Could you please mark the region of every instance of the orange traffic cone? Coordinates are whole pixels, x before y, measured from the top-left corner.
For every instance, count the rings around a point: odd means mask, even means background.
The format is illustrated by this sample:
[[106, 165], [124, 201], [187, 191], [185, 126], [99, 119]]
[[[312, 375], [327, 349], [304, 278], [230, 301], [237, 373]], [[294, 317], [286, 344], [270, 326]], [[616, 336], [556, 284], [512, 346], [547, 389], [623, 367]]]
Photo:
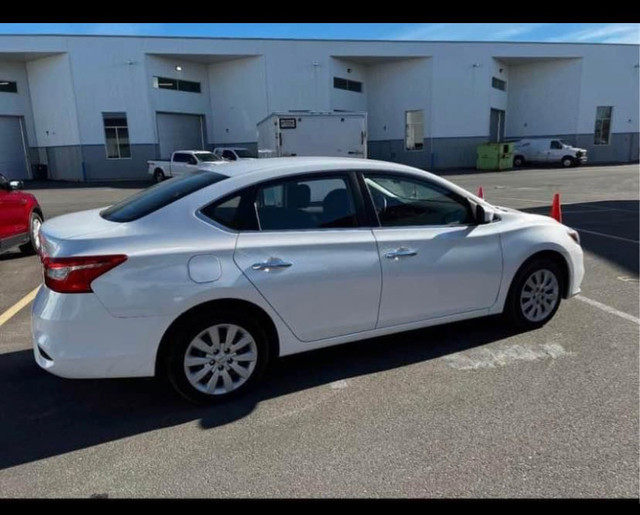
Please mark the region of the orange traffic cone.
[[560, 200], [560, 194], [555, 192], [553, 199], [550, 216], [559, 222], [562, 222], [562, 216]]
[[477, 195], [479, 198], [484, 199], [484, 194], [482, 186], [480, 186], [478, 190]]

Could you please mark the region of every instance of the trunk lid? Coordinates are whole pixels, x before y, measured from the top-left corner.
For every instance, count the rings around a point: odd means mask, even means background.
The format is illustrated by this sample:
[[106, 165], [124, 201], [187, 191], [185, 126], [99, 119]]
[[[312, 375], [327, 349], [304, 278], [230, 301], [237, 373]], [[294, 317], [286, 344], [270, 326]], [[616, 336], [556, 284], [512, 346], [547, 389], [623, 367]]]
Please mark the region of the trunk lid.
[[79, 254], [86, 248], [87, 240], [101, 239], [111, 235], [116, 231], [119, 235], [126, 224], [108, 221], [103, 218], [99, 214], [105, 207], [87, 210], [55, 217], [44, 222], [40, 230], [41, 241], [44, 254], [52, 257]]

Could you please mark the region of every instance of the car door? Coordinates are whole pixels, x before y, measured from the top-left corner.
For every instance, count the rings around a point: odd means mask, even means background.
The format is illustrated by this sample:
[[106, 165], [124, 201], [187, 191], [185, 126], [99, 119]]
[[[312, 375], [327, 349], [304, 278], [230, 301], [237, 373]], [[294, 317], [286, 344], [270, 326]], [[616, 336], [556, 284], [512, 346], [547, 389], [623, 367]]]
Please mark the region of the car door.
[[380, 306], [378, 328], [487, 309], [495, 303], [501, 282], [502, 270], [502, 254], [498, 230], [499, 222], [481, 225], [476, 224], [469, 202], [463, 197], [439, 184], [409, 174], [372, 172], [363, 174], [363, 183], [369, 194], [380, 225], [372, 230], [377, 241], [382, 271], [383, 287]]
[[239, 232], [234, 259], [240, 269], [280, 316], [299, 340], [307, 342], [375, 329], [381, 290], [381, 273], [376, 243], [371, 228], [367, 226], [355, 175], [348, 173], [325, 174], [317, 175], [302, 175], [274, 181], [256, 186], [252, 192], [258, 230]]
[[183, 175], [188, 172], [197, 169], [197, 161], [195, 157], [190, 154], [186, 153], [175, 153], [173, 158], [172, 167], [172, 175], [177, 177]]
[[547, 162], [560, 162], [564, 154], [564, 148], [562, 144], [559, 140], [551, 140], [549, 143], [549, 147], [547, 153]]
[[23, 196], [11, 190], [9, 182], [4, 176], [0, 174], [0, 239], [6, 239], [28, 232], [28, 213], [26, 209], [27, 201]]

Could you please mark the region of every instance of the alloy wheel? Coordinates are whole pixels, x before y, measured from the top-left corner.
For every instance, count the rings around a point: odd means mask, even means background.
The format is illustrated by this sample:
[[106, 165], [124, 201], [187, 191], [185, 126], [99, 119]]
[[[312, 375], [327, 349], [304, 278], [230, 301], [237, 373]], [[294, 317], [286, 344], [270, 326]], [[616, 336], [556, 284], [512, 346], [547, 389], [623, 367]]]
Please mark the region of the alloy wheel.
[[522, 288], [520, 296], [520, 306], [523, 314], [526, 319], [532, 322], [540, 322], [544, 320], [552, 314], [560, 298], [559, 294], [560, 292], [558, 279], [554, 273], [546, 269], [539, 269], [531, 274], [525, 282]]
[[227, 394], [243, 385], [251, 376], [256, 366], [258, 357], [258, 350], [255, 340], [247, 330], [235, 324], [217, 324], [206, 329], [199, 334], [191, 341], [186, 350], [183, 364], [186, 377], [191, 385], [199, 391], [208, 395], [222, 395]]

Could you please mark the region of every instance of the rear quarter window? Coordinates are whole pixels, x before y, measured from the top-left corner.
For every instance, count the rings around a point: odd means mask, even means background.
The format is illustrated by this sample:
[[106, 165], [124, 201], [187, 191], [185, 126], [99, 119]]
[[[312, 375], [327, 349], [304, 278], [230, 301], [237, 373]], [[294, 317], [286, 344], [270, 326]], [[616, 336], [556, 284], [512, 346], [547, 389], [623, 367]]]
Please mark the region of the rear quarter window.
[[133, 195], [100, 212], [101, 217], [112, 222], [130, 222], [148, 215], [184, 197], [201, 189], [226, 179], [228, 176], [208, 171], [197, 171], [159, 183]]

